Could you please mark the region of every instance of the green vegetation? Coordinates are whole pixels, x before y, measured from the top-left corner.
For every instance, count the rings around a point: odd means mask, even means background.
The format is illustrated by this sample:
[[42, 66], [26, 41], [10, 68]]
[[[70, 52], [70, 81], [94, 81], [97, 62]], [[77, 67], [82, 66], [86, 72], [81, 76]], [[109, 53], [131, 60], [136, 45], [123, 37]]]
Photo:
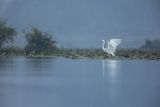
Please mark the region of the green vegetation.
[[50, 34], [43, 32], [36, 28], [32, 28], [31, 31], [27, 32], [24, 32], [27, 43], [24, 49], [12, 46], [7, 46], [8, 43], [13, 41], [17, 33], [16, 34], [16, 29], [8, 25], [7, 25], [6, 21], [0, 21], [0, 56], [15, 56], [20, 55], [30, 57], [62, 57], [75, 59], [80, 58], [91, 58], [106, 59], [104, 58], [111, 59], [150, 59], [155, 60], [160, 59], [160, 40], [156, 40], [150, 41], [152, 40], [146, 40], [145, 45], [144, 45], [139, 49], [118, 49], [115, 54], [117, 55], [113, 57], [113, 56], [106, 53], [101, 49], [60, 49], [56, 47], [57, 42]]
[[10, 46], [12, 47], [8, 47], [2, 48], [0, 50], [0, 56], [15, 56], [24, 55], [25, 51], [23, 49], [16, 47]]
[[155, 60], [160, 59], [160, 50], [149, 50], [133, 49], [118, 49], [116, 52], [116, 56], [113, 56], [108, 54], [102, 51], [104, 50], [101, 49], [64, 49], [60, 50], [56, 50], [51, 54], [49, 55], [54, 56], [61, 56], [63, 57], [75, 59], [84, 58], [101, 59], [144, 59]]
[[25, 33], [25, 37], [27, 41], [27, 46], [26, 44], [25, 50], [28, 56], [29, 53], [30, 55], [30, 53], [35, 55], [40, 54], [44, 52], [48, 52], [52, 51], [56, 49], [56, 43], [58, 43], [54, 40], [53, 40], [51, 35], [47, 33], [44, 33], [39, 30], [35, 28], [34, 28], [30, 31], [32, 32], [29, 32]]
[[15, 39], [14, 38], [16, 35], [17, 34], [15, 28], [11, 27], [12, 26], [7, 25], [6, 21], [0, 20], [0, 48], [2, 48], [6, 43], [11, 42]]
[[153, 40], [146, 40], [145, 43], [141, 48], [144, 49], [151, 49], [149, 50], [153, 49], [151, 50], [156, 49], [160, 49], [160, 39], [157, 39]]

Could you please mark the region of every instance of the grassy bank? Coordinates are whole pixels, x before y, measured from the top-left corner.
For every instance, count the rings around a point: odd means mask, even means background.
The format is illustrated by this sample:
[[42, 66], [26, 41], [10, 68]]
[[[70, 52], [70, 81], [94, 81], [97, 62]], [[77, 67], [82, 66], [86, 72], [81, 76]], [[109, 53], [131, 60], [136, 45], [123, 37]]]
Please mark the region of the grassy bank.
[[1, 57], [10, 56], [20, 56], [25, 55], [25, 51], [23, 49], [15, 47], [9, 47], [5, 48], [0, 48], [0, 55]]
[[115, 56], [113, 56], [108, 54], [104, 52], [100, 49], [69, 49], [67, 50], [58, 50], [52, 53], [51, 54], [51, 55], [56, 56], [62, 56], [68, 58], [92, 58], [96, 59], [94, 58], [103, 59], [142, 59], [159, 60], [160, 58], [160, 50], [147, 50], [131, 49], [121, 49], [117, 50], [115, 54], [117, 55]]
[[159, 60], [160, 58], [160, 50], [151, 50], [133, 49], [120, 49], [115, 52], [116, 56], [113, 56], [106, 53], [101, 50], [103, 49], [59, 49], [52, 51], [48, 52], [44, 52], [36, 53], [32, 52], [26, 53], [23, 49], [15, 48], [5, 48], [0, 50], [0, 56], [19, 56], [36, 57], [62, 57], [76, 59], [86, 58], [99, 59], [144, 59], [155, 60]]

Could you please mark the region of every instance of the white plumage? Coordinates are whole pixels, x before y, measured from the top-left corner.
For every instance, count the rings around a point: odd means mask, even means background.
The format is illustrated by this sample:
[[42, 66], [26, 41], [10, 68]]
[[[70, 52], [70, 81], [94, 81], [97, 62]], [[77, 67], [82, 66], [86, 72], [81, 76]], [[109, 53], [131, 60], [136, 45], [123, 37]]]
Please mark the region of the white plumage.
[[115, 56], [114, 52], [115, 52], [117, 47], [121, 42], [123, 40], [119, 39], [111, 39], [109, 42], [107, 39], [108, 45], [106, 49], [105, 46], [105, 40], [102, 40], [103, 44], [102, 42], [102, 48], [104, 52], [108, 52], [107, 53], [112, 55]]

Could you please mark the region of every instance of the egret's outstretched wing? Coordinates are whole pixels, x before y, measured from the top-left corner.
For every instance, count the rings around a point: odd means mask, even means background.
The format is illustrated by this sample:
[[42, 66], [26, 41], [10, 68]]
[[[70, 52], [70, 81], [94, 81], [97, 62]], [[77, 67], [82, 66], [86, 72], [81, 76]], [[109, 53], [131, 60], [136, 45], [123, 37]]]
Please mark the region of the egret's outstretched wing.
[[120, 44], [122, 40], [120, 39], [111, 39], [109, 42], [108, 47], [108, 51], [114, 53], [116, 51], [116, 47]]
[[115, 48], [120, 44], [122, 40], [120, 39], [112, 39], [109, 41], [111, 45]]

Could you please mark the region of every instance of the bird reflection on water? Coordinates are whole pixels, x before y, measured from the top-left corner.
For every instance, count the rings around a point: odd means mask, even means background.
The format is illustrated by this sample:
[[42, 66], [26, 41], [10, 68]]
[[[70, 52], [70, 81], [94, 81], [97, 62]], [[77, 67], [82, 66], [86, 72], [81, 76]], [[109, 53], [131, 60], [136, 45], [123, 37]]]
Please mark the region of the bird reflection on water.
[[109, 98], [111, 102], [115, 102], [113, 101], [115, 100], [118, 93], [117, 91], [118, 91], [116, 87], [117, 87], [118, 83], [118, 78], [119, 74], [118, 76], [120, 69], [119, 71], [121, 64], [122, 63], [118, 60], [102, 60], [102, 80], [103, 78], [102, 82], [103, 96], [109, 96], [106, 98]]

